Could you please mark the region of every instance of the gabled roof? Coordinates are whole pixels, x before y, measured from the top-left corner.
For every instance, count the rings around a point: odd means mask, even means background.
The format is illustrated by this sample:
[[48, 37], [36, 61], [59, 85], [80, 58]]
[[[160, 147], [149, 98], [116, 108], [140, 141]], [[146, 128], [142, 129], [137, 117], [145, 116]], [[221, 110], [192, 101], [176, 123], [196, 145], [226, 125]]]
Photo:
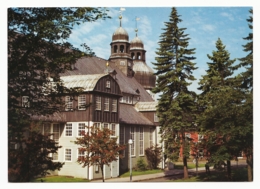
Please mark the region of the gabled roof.
[[[109, 68], [106, 67], [107, 60], [97, 57], [83, 57], [79, 59], [78, 59], [74, 66], [74, 70], [68, 71], [59, 75], [62, 77], [64, 76], [83, 75], [103, 74], [107, 74], [107, 68], [110, 72], [111, 71], [115, 70], [117, 73], [114, 77], [116, 81], [119, 85], [122, 93], [126, 93], [136, 95], [140, 95], [140, 101], [154, 101], [150, 95], [137, 80], [133, 77], [127, 77], [122, 71], [117, 68], [113, 62], [109, 62]], [[137, 88], [139, 92], [138, 94], [137, 92]]]
[[105, 76], [109, 74], [93, 74], [89, 75], [79, 75], [63, 76], [59, 78], [64, 82], [65, 87], [69, 88], [73, 88], [78, 87], [83, 88], [84, 91], [93, 91], [93, 90], [95, 87], [100, 78], [104, 77]]
[[154, 126], [154, 124], [139, 112], [131, 105], [124, 104], [120, 104], [120, 114], [119, 123], [123, 123], [137, 125], [141, 125]]
[[135, 104], [135, 108], [136, 110], [141, 112], [142, 111], [156, 111], [156, 107], [158, 104], [158, 102], [156, 101], [152, 102], [139, 102]]

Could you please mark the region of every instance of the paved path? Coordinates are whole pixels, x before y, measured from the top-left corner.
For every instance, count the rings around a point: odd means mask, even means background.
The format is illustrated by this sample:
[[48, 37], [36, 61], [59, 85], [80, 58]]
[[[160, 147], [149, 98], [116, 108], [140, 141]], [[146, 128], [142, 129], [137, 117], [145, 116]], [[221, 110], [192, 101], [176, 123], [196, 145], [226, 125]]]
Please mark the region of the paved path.
[[[152, 174], [143, 175], [135, 176], [132, 177], [132, 182], [137, 182], [142, 181], [149, 180], [157, 178], [162, 178], [162, 177], [178, 175], [183, 174], [183, 169], [174, 169], [172, 170], [165, 170], [164, 172]], [[124, 182], [130, 182], [130, 177], [122, 177], [124, 178], [116, 177], [118, 178], [114, 178], [106, 179], [105, 182], [119, 182], [117, 183]], [[103, 181], [100, 179], [96, 180], [92, 180], [91, 183], [99, 183]], [[196, 174], [196, 168], [195, 168], [187, 170], [190, 173], [195, 172]], [[204, 167], [200, 167], [199, 166], [198, 171], [205, 171], [205, 169]], [[235, 166], [237, 165], [236, 162], [231, 162], [231, 166]], [[245, 162], [239, 162], [239, 165], [246, 165]], [[214, 167], [210, 167], [210, 170], [214, 169], [212, 168]]]

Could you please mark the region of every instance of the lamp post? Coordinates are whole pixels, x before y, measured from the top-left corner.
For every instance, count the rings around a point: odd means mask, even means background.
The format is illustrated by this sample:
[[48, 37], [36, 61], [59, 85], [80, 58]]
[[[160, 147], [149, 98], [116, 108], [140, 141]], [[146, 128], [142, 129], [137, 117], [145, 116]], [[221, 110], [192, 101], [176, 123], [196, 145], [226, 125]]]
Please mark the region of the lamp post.
[[130, 183], [132, 180], [132, 165], [131, 152], [131, 146], [133, 143], [132, 139], [130, 139], [128, 140], [129, 148], [129, 154], [130, 168]]

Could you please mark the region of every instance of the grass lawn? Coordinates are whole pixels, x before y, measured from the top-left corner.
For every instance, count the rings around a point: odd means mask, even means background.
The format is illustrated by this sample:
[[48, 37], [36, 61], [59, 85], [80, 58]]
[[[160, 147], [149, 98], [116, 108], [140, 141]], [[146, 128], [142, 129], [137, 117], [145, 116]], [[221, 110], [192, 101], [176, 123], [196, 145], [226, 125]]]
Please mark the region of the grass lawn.
[[232, 180], [230, 181], [228, 179], [225, 171], [212, 171], [210, 175], [208, 175], [204, 172], [205, 173], [201, 173], [197, 176], [193, 176], [187, 179], [184, 179], [170, 180], [170, 182], [245, 182], [248, 181], [247, 176], [247, 168], [238, 168], [232, 170]]
[[[153, 170], [139, 171], [132, 171], [132, 176], [142, 175], [149, 174], [160, 173], [164, 171], [160, 169], [155, 169]], [[121, 177], [129, 177], [130, 176], [130, 172], [129, 171], [125, 173], [121, 175], [119, 176]]]
[[[174, 169], [183, 169], [183, 163], [174, 163]], [[188, 169], [196, 168], [196, 165], [193, 163], [188, 162]], [[198, 167], [205, 167], [205, 163], [200, 163], [199, 162]]]
[[77, 178], [66, 176], [46, 176], [48, 177], [38, 178], [32, 181], [33, 182], [89, 182], [89, 180], [81, 178]]

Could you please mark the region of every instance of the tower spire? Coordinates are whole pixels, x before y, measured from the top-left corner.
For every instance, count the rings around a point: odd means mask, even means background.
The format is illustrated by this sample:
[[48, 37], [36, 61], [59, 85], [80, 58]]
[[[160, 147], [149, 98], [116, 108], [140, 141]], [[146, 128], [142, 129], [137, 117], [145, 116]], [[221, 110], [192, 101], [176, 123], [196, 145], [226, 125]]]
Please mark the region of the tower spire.
[[141, 19], [137, 17], [136, 17], [135, 21], [136, 19], [136, 28], [135, 30], [136, 34], [136, 38], [138, 34], [137, 35], [138, 30], [137, 25], [137, 21]]
[[122, 12], [125, 11], [125, 10], [126, 9], [121, 7], [119, 13], [120, 13], [119, 17], [120, 21], [120, 27], [122, 26], [122, 22], [121, 24], [122, 18]]

